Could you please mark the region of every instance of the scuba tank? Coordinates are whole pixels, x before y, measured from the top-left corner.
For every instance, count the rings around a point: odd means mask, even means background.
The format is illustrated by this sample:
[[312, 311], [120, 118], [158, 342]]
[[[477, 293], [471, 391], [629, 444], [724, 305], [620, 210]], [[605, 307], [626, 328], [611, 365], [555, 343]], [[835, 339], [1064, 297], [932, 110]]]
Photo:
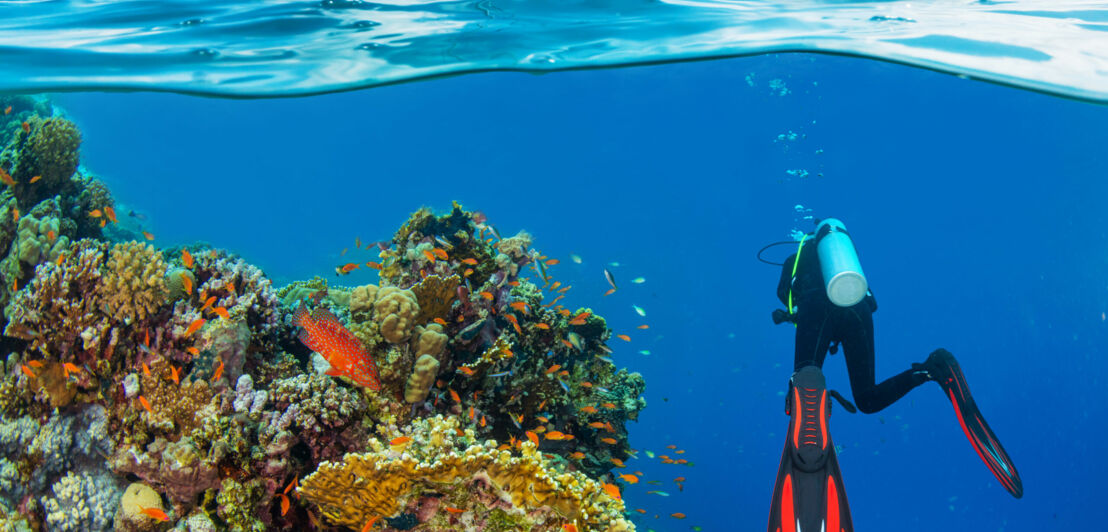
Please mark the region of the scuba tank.
[[868, 285], [860, 264], [855, 248], [843, 223], [839, 219], [829, 218], [819, 223], [816, 233], [818, 240], [817, 251], [828, 298], [834, 304], [841, 307], [850, 307], [861, 301], [868, 291]]

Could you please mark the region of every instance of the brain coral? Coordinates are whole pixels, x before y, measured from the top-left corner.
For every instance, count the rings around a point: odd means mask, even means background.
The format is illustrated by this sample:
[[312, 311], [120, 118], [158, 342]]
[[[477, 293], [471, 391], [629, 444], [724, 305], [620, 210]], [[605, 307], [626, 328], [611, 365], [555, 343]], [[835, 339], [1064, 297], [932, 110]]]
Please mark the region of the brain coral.
[[103, 277], [102, 295], [110, 313], [124, 319], [144, 319], [165, 302], [167, 292], [165, 278], [166, 264], [160, 252], [156, 251], [152, 246], [133, 241], [116, 244], [111, 250], [107, 262], [107, 271]]
[[420, 309], [416, 296], [411, 290], [406, 290], [393, 287], [382, 287], [377, 292], [374, 307], [375, 311], [374, 320], [379, 324], [381, 335], [390, 342], [395, 344], [407, 341], [415, 324], [415, 318], [419, 315]]

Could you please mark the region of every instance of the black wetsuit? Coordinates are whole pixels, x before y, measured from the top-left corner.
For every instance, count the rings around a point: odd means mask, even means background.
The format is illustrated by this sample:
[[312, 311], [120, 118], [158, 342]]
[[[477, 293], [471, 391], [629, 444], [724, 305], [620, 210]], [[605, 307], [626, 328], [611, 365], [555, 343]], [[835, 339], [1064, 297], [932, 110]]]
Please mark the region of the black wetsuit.
[[860, 302], [850, 307], [835, 306], [827, 297], [819, 260], [815, 238], [809, 237], [800, 253], [800, 262], [793, 282], [792, 272], [796, 254], [792, 255], [785, 261], [777, 291], [778, 298], [787, 306], [791, 283], [796, 326], [794, 371], [810, 364], [821, 368], [832, 342], [838, 342], [843, 349], [854, 399], [859, 409], [866, 413], [874, 413], [883, 409], [899, 399], [912, 389], [929, 380], [926, 374], [909, 369], [875, 385], [875, 367], [874, 332], [872, 314], [878, 307], [871, 291]]

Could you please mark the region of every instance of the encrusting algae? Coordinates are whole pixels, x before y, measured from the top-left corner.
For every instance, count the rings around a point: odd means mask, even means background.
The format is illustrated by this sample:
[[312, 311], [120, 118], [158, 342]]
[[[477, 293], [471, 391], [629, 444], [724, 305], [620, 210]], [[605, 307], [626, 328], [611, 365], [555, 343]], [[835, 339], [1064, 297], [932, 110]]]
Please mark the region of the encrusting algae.
[[[625, 427], [645, 406], [643, 377], [617, 368], [609, 357], [612, 332], [590, 309], [562, 307], [567, 290], [547, 270], [554, 262], [533, 249], [530, 234], [504, 238], [480, 215], [455, 206], [442, 216], [421, 208], [389, 240], [357, 244], [336, 271], [377, 270], [378, 283], [346, 288], [319, 277], [276, 289], [261, 270], [226, 251], [205, 246], [160, 247], [132, 211], [125, 216], [103, 184], [76, 163], [80, 132], [41, 100], [0, 96], [0, 146], [0, 298], [5, 359], [0, 379], [0, 479], [0, 521], [34, 530], [161, 530], [169, 529], [326, 530], [381, 528], [418, 531], [635, 530], [619, 497], [623, 463], [633, 458]], [[141, 491], [143, 506], [123, 497]]]

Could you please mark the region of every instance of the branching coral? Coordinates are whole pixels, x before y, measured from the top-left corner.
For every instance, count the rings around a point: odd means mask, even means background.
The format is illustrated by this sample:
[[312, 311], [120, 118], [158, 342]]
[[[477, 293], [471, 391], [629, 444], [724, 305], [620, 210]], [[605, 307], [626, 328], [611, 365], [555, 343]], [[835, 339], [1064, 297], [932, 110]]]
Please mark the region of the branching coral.
[[30, 130], [20, 151], [20, 158], [11, 175], [18, 181], [28, 181], [36, 175], [41, 176], [41, 185], [45, 188], [54, 189], [60, 187], [62, 181], [68, 179], [75, 172], [78, 162], [78, 152], [81, 141], [80, 133], [72, 122], [63, 118], [40, 119], [36, 117], [28, 120]]
[[[442, 494], [441, 505], [461, 509], [475, 520], [488, 520], [497, 511], [521, 517], [518, 530], [559, 530], [562, 524], [575, 522], [584, 530], [633, 530], [633, 526], [622, 517], [623, 503], [607, 494], [598, 483], [577, 472], [558, 472], [529, 442], [523, 444], [520, 455], [496, 450], [496, 442], [475, 443], [471, 431], [459, 438], [456, 418], [438, 417], [413, 422], [408, 437], [412, 439], [403, 452], [377, 444], [372, 452], [345, 455], [342, 462], [322, 464], [316, 472], [302, 480], [299, 492], [309, 501], [318, 505], [325, 516], [335, 523], [358, 529], [372, 517], [394, 517], [426, 493]], [[438, 519], [445, 524], [455, 519], [448, 514], [423, 515], [425, 520]]]
[[119, 501], [120, 490], [115, 479], [108, 474], [92, 475], [78, 475], [70, 472], [55, 483], [52, 488], [53, 496], [42, 499], [46, 525], [50, 530], [91, 532], [110, 529]]
[[113, 246], [107, 260], [102, 289], [103, 301], [109, 313], [125, 320], [142, 320], [157, 310], [165, 301], [167, 292], [165, 278], [166, 264], [161, 254], [150, 245], [137, 242], [123, 242]]

